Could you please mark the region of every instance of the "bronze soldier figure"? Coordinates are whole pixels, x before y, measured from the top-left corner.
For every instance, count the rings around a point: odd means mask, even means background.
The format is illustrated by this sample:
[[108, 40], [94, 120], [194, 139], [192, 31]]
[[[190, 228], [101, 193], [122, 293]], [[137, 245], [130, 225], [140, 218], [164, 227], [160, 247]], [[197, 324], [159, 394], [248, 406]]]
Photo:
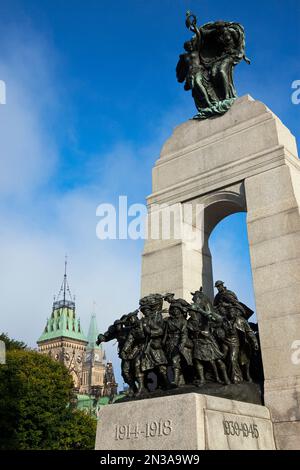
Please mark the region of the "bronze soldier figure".
[[152, 371], [156, 372], [158, 386], [164, 389], [169, 388], [169, 383], [167, 375], [167, 360], [162, 343], [164, 335], [164, 323], [162, 315], [163, 297], [159, 294], [152, 294], [140, 299], [140, 309], [143, 314], [141, 321], [145, 339], [141, 360], [141, 369], [144, 373]]
[[[205, 378], [204, 373], [209, 365], [213, 372], [213, 377], [216, 382], [228, 384], [230, 383], [227, 373], [225, 364], [223, 361], [224, 355], [221, 351], [213, 333], [213, 326], [220, 328], [220, 324], [223, 320], [221, 316], [216, 313], [209, 298], [204, 293], [201, 287], [200, 290], [192, 293], [194, 302], [191, 306], [189, 313], [190, 317], [187, 323], [188, 335], [192, 339], [194, 347], [193, 350], [193, 361], [197, 378], [195, 383], [200, 386], [205, 382]], [[222, 379], [220, 379], [219, 372], [221, 373]]]
[[257, 351], [258, 347], [258, 343], [255, 334], [251, 329], [246, 319], [239, 314], [237, 309], [232, 307], [227, 312], [226, 317], [224, 317], [223, 326], [225, 332], [225, 336], [223, 342], [223, 351], [226, 358], [230, 378], [233, 383], [239, 383], [244, 380], [251, 381], [250, 372], [249, 374], [250, 359], [252, 352], [252, 348]]
[[132, 369], [131, 368], [131, 364], [129, 359], [125, 359], [122, 355], [123, 348], [131, 329], [130, 321], [129, 323], [128, 320], [130, 317], [138, 312], [138, 310], [135, 311], [123, 316], [122, 315], [121, 319], [115, 321], [108, 329], [104, 334], [99, 334], [96, 342], [99, 346], [103, 342], [108, 342], [114, 339], [116, 339], [118, 343], [118, 354], [121, 360], [121, 372], [124, 382], [128, 384], [129, 388], [128, 390], [128, 394], [131, 395], [135, 392], [135, 382]]
[[214, 306], [221, 314], [225, 314], [226, 309], [233, 307], [239, 311], [239, 313], [247, 319], [251, 317], [254, 312], [248, 307], [243, 303], [239, 301], [237, 295], [233, 291], [229, 290], [225, 287], [224, 282], [218, 279], [215, 284], [216, 289], [217, 288], [218, 292], [215, 297], [214, 302]]
[[173, 372], [173, 380], [171, 385], [174, 387], [178, 387], [183, 377], [182, 372], [184, 368], [192, 365], [191, 349], [188, 344], [189, 340], [187, 332], [187, 323], [186, 316], [188, 303], [182, 299], [172, 299], [169, 309], [169, 317], [165, 318], [166, 325], [164, 343], [169, 365], [172, 366]]
[[137, 390], [134, 391], [135, 396], [139, 396], [142, 394], [147, 392], [144, 385], [144, 372], [142, 368], [142, 364], [143, 350], [145, 342], [145, 335], [142, 322], [138, 317], [138, 310], [129, 315], [128, 320], [127, 320], [130, 326], [130, 331], [127, 337], [121, 352], [120, 356], [124, 361], [129, 362], [130, 366], [131, 376], [134, 383], [137, 382]]

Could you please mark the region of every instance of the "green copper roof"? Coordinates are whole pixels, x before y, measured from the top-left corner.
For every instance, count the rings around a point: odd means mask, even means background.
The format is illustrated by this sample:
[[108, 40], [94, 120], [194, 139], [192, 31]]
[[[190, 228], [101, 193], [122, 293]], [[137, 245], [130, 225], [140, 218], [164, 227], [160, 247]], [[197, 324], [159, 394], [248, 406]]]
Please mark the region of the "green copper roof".
[[91, 316], [91, 318], [88, 333], [88, 341], [87, 350], [98, 349], [102, 349], [101, 346], [96, 345], [96, 341], [99, 333], [98, 330], [96, 318], [96, 314], [95, 316], [94, 312]]
[[[94, 401], [94, 397], [88, 395], [78, 394], [77, 393], [78, 407], [78, 408], [82, 408], [89, 407]], [[109, 404], [109, 402], [110, 398], [106, 396], [103, 396], [98, 399], [97, 404], [100, 405], [105, 405]], [[125, 397], [125, 393], [118, 393], [114, 398], [114, 402], [119, 400], [124, 397]]]
[[57, 308], [54, 308], [51, 317], [47, 321], [44, 331], [40, 337], [37, 342], [39, 343], [45, 341], [54, 339], [60, 337], [64, 337], [76, 340], [88, 342], [84, 334], [81, 327], [80, 323], [80, 319], [77, 319], [75, 313], [75, 308], [70, 307], [66, 305], [63, 305]]

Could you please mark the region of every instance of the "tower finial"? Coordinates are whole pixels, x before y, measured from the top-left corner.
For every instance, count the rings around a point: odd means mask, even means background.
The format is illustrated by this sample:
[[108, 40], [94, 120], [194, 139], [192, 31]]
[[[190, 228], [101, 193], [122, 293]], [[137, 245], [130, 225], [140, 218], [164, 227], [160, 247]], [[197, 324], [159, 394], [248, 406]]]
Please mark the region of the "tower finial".
[[63, 299], [65, 305], [66, 296], [67, 284], [67, 255], [65, 255], [65, 266], [64, 273], [63, 290]]
[[62, 283], [58, 294], [55, 301], [54, 302], [54, 308], [63, 307], [69, 307], [75, 309], [75, 296], [74, 298], [72, 297], [68, 282], [67, 275], [67, 264], [68, 258], [66, 254], [65, 256], [64, 271], [64, 275]]

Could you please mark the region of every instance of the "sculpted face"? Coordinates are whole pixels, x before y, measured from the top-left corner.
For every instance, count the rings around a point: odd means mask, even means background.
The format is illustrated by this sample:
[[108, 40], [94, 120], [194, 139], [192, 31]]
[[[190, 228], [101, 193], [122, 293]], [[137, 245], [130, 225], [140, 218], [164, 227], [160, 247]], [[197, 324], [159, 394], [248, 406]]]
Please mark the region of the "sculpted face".
[[223, 34], [223, 38], [224, 42], [228, 43], [232, 41], [232, 39], [231, 35], [229, 31], [225, 30]]
[[184, 44], [184, 49], [188, 52], [189, 52], [193, 51], [194, 47], [192, 41], [186, 41]]
[[151, 309], [149, 308], [144, 308], [143, 307], [142, 312], [145, 317], [149, 317], [151, 314]]
[[237, 316], [236, 310], [234, 308], [230, 308], [227, 313], [227, 316], [230, 320], [236, 318]]
[[199, 304], [201, 304], [203, 299], [203, 293], [201, 292], [196, 293], [193, 297], [193, 299], [194, 303]]
[[129, 326], [133, 326], [134, 325], [138, 322], [138, 318], [137, 315], [130, 315], [127, 321]]
[[171, 307], [170, 310], [170, 315], [176, 318], [180, 317], [181, 315], [181, 310], [177, 307]]
[[117, 332], [120, 332], [122, 329], [122, 325], [119, 321], [118, 323], [115, 323], [115, 327]]

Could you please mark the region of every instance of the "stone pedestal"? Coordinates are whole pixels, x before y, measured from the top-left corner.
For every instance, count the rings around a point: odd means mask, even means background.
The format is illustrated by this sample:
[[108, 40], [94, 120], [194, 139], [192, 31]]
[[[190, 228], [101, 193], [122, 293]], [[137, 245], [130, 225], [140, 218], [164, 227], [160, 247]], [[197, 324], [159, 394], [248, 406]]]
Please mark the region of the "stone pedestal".
[[[208, 240], [213, 229], [225, 216], [242, 211], [247, 212], [247, 226], [257, 315], [259, 327], [265, 378], [265, 402], [271, 412], [277, 445], [281, 449], [300, 449], [300, 370], [299, 357], [293, 348], [299, 347], [300, 333], [300, 167], [295, 139], [279, 119], [262, 103], [245, 96], [237, 100], [228, 113], [220, 117], [199, 122], [191, 120], [176, 128], [171, 138], [167, 140], [153, 169], [153, 192], [148, 199], [149, 215], [165, 211], [165, 205], [176, 207], [176, 220], [185, 225], [195, 226], [195, 221], [201, 222], [197, 226], [198, 237], [194, 240], [187, 238], [184, 231], [180, 237], [165, 239], [160, 232], [158, 237], [149, 236], [145, 243], [142, 264], [142, 277], [141, 294], [172, 292], [190, 302], [190, 292], [202, 285], [207, 295], [213, 296], [213, 280]], [[193, 220], [185, 221], [184, 208], [191, 204], [195, 208]]]
[[190, 393], [187, 394], [134, 401], [105, 406], [101, 411], [97, 428], [96, 445], [96, 450], [237, 450], [274, 450], [275, 446], [269, 411], [266, 407], [200, 394]]

